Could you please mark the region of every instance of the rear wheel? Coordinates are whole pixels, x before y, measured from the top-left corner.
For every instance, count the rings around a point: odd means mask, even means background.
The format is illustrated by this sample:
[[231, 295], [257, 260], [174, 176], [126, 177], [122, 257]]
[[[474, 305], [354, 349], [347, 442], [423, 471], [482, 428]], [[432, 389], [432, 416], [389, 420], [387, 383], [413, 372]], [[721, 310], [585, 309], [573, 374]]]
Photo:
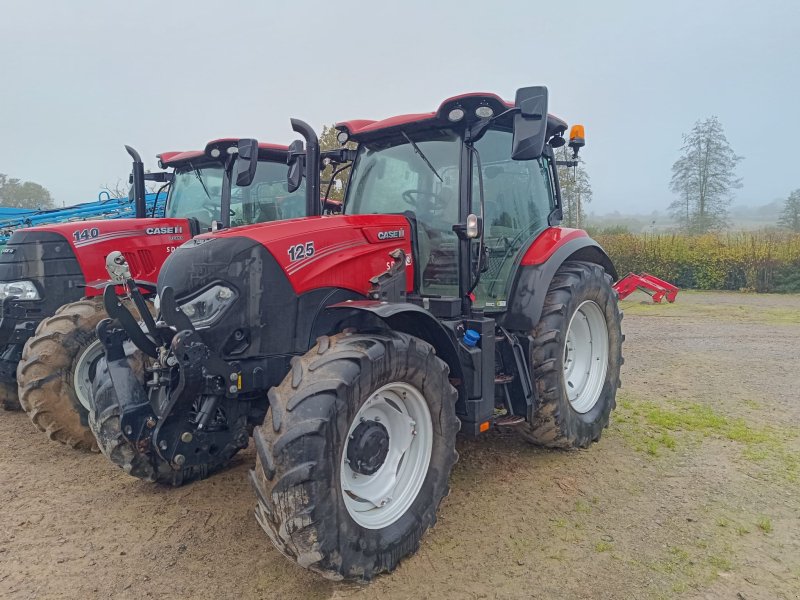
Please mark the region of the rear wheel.
[[263, 425], [255, 429], [257, 460], [252, 479], [259, 499], [255, 516], [277, 548], [290, 559], [329, 578], [368, 580], [381, 572], [393, 570], [402, 558], [418, 549], [422, 534], [435, 523], [437, 508], [447, 492], [450, 472], [456, 460], [455, 439], [459, 424], [455, 414], [456, 392], [448, 380], [449, 369], [426, 342], [401, 333], [345, 334], [322, 338], [304, 357], [295, 359], [292, 369], [280, 386], [270, 390], [270, 408]]
[[614, 407], [622, 360], [621, 345], [624, 338], [621, 332], [621, 315], [611, 278], [600, 265], [570, 260], [559, 268], [548, 290], [541, 318], [534, 331], [531, 360], [539, 404], [531, 422], [523, 428], [523, 434], [530, 442], [550, 447], [586, 447], [591, 443], [599, 440], [603, 429], [608, 426], [610, 414]]

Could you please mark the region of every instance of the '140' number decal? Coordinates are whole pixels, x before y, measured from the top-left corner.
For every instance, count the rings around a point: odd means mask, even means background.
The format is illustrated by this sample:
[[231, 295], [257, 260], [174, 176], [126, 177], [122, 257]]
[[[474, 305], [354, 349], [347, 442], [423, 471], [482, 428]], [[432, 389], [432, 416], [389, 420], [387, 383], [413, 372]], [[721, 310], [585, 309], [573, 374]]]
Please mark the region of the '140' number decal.
[[99, 237], [99, 228], [92, 228], [90, 229], [77, 230], [73, 232], [73, 237], [76, 242]]
[[288, 254], [291, 262], [295, 262], [304, 258], [308, 258], [313, 256], [315, 252], [313, 240], [308, 242], [294, 245], [289, 247]]

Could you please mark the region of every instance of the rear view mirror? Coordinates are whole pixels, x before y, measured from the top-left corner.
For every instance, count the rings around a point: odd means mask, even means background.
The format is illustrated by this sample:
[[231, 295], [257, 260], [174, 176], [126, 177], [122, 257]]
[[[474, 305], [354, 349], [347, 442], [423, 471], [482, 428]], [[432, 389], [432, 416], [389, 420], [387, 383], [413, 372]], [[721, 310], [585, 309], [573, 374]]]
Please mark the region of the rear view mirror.
[[304, 149], [302, 140], [295, 140], [290, 144], [288, 152], [288, 169], [287, 180], [288, 192], [292, 193], [298, 189], [301, 185], [304, 173]]
[[254, 139], [241, 139], [238, 143], [238, 153], [236, 161], [237, 176], [236, 177], [236, 185], [239, 187], [245, 187], [250, 185], [254, 180], [258, 164], [258, 142]]
[[513, 128], [512, 155], [513, 160], [530, 160], [538, 158], [542, 155], [546, 139], [547, 123], [548, 91], [543, 85], [517, 89], [515, 101], [515, 107], [520, 110], [514, 115]]

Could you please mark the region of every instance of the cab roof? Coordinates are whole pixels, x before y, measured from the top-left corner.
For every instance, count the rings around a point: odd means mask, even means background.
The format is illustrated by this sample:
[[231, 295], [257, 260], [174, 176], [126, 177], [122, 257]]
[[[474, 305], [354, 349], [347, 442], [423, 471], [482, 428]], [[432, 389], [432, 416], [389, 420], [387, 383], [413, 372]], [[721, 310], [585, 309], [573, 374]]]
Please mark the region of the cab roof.
[[[453, 127], [470, 119], [478, 107], [487, 106], [497, 115], [514, 107], [513, 102], [507, 101], [492, 93], [476, 92], [454, 96], [443, 100], [434, 112], [406, 114], [379, 120], [353, 120], [336, 123], [336, 130], [347, 132], [350, 138], [357, 142], [375, 138], [401, 130], [408, 131], [418, 131], [438, 127]], [[547, 137], [565, 132], [568, 124], [561, 119], [552, 115], [548, 115], [548, 126]], [[455, 123], [448, 120], [447, 116], [455, 107], [465, 110], [465, 118]]]
[[[235, 147], [240, 138], [221, 138], [208, 142], [204, 150], [179, 151], [165, 152], [157, 155], [160, 167], [165, 168], [172, 167], [177, 168], [185, 165], [200, 158], [211, 160], [215, 160], [211, 154], [212, 150], [217, 149], [222, 153], [226, 153], [230, 147]], [[259, 143], [259, 160], [268, 160], [285, 161], [288, 155], [288, 146], [269, 143]]]

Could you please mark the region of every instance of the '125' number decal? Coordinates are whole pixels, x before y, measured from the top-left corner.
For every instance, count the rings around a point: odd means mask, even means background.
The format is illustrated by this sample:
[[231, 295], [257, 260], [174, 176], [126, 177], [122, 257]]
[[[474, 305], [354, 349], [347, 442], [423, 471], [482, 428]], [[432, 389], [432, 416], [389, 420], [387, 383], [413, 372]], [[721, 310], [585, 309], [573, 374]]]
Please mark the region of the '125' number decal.
[[315, 252], [313, 240], [308, 242], [294, 245], [289, 247], [288, 254], [291, 262], [295, 262], [304, 258], [308, 258], [313, 256]]

